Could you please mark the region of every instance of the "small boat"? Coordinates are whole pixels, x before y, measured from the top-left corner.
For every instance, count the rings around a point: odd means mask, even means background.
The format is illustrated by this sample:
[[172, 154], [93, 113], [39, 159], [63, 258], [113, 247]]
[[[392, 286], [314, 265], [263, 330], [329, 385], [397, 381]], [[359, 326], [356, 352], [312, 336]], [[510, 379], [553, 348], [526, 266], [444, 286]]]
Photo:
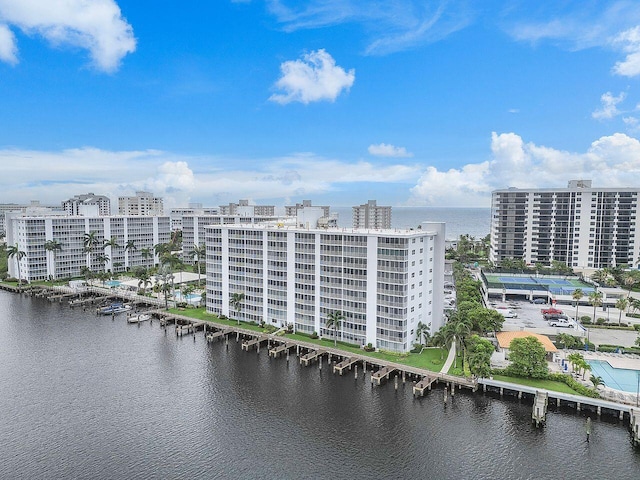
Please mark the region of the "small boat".
[[102, 315], [112, 315], [126, 312], [132, 309], [131, 305], [120, 303], [122, 302], [117, 302], [111, 304], [107, 306], [101, 307], [97, 309], [97, 314]]
[[152, 315], [144, 313], [133, 315], [127, 317], [127, 322], [130, 323], [138, 323], [150, 320]]

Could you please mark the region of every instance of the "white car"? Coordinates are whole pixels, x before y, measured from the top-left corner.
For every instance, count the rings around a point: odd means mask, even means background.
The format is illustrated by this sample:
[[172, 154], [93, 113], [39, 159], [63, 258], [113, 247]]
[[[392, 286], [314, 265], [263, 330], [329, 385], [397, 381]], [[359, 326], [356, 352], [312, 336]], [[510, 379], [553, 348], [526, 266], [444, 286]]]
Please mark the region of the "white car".
[[495, 308], [496, 311], [501, 314], [506, 318], [517, 318], [517, 313], [509, 309], [503, 308]]
[[570, 327], [574, 326], [572, 320], [566, 317], [557, 317], [559, 318], [554, 318], [549, 320], [549, 326], [552, 327]]

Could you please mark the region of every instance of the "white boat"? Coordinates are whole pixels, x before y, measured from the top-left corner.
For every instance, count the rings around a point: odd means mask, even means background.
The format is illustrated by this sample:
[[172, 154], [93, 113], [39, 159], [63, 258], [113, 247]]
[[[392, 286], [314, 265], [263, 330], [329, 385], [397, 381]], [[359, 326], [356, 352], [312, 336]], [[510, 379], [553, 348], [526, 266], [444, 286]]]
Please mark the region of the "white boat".
[[130, 323], [138, 323], [150, 320], [151, 319], [151, 315], [150, 314], [142, 313], [143, 314], [139, 314], [128, 316], [127, 318], [127, 322]]
[[116, 302], [107, 306], [98, 308], [96, 312], [100, 315], [112, 315], [121, 313], [126, 312], [132, 309], [131, 305], [120, 303], [122, 302]]

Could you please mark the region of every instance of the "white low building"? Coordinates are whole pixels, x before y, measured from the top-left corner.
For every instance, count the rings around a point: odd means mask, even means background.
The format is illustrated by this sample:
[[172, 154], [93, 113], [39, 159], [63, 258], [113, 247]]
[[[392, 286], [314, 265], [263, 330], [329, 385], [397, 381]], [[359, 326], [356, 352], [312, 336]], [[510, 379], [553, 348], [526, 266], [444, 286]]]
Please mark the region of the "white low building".
[[[326, 327], [327, 316], [334, 311], [344, 315], [337, 338], [347, 342], [400, 352], [407, 352], [417, 340], [416, 330], [419, 322], [431, 326], [431, 332], [438, 330], [443, 323], [444, 247], [445, 227], [443, 223], [424, 223], [418, 230], [377, 230], [334, 228], [301, 228], [298, 224], [281, 222], [268, 224], [211, 225], [206, 228], [207, 272], [206, 304], [209, 312], [226, 315], [244, 321], [267, 322], [278, 326], [293, 325], [296, 331], [310, 334], [315, 332], [324, 337], [333, 338], [333, 329]], [[230, 301], [234, 293], [245, 294], [240, 309], [236, 311]]]
[[[170, 241], [170, 221], [168, 216], [54, 216], [50, 215], [35, 216], [18, 213], [7, 214], [7, 245], [17, 245], [19, 250], [26, 254], [20, 259], [20, 277], [28, 282], [42, 280], [79, 277], [84, 274], [83, 266], [94, 272], [106, 271], [120, 272], [139, 266], [152, 266], [158, 261], [154, 253], [154, 245]], [[8, 260], [8, 275], [17, 279], [18, 274], [15, 257]], [[85, 251], [85, 234], [93, 234], [94, 244], [90, 252]], [[44, 247], [51, 241], [58, 243], [60, 249], [50, 250]], [[104, 240], [115, 239], [117, 245], [104, 247]]]

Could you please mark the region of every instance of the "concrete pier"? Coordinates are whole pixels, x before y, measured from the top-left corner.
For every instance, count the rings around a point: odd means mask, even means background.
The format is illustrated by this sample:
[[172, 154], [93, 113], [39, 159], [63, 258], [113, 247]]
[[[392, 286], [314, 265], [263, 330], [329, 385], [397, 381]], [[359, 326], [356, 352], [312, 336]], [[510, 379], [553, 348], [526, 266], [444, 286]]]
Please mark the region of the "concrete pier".
[[300, 364], [304, 366], [308, 366], [312, 361], [319, 359], [319, 357], [325, 353], [327, 351], [318, 349], [319, 350], [313, 350], [304, 355], [300, 357]]
[[436, 377], [431, 377], [425, 376], [418, 382], [413, 386], [413, 396], [418, 396], [416, 395], [424, 396], [425, 390], [431, 390], [432, 384], [436, 381]]
[[397, 369], [392, 367], [386, 366], [385, 366], [378, 370], [377, 372], [373, 373], [371, 378], [372, 382], [376, 384], [376, 385], [380, 385], [382, 381], [383, 380], [388, 379], [390, 374], [396, 370]]
[[542, 426], [546, 422], [546, 418], [548, 403], [548, 393], [544, 391], [537, 391], [534, 401], [532, 415], [532, 420], [536, 427]]
[[352, 365], [357, 362], [357, 359], [353, 358], [345, 358], [340, 362], [334, 365], [333, 370], [334, 373], [337, 372], [342, 376], [345, 369], [351, 369]]

